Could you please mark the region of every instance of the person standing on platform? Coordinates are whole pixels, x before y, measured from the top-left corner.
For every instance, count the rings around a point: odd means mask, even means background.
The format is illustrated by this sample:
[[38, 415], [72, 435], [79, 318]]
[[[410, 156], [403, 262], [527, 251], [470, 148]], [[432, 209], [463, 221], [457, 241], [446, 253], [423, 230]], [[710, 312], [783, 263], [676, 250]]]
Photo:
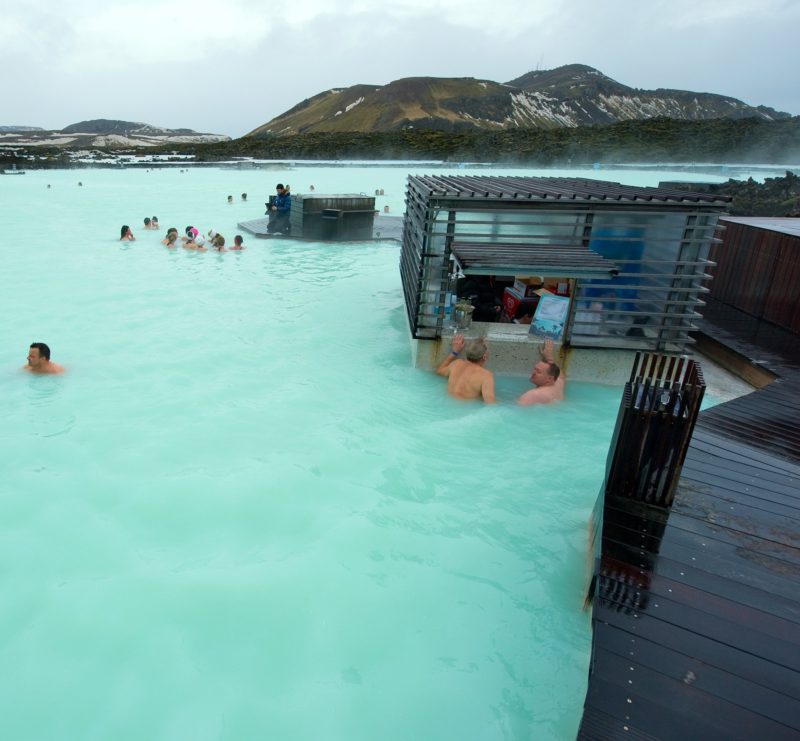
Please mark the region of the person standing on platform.
[[269, 209], [269, 222], [267, 228], [268, 233], [273, 234], [289, 234], [290, 228], [291, 195], [281, 182], [276, 187], [276, 195], [270, 204]]

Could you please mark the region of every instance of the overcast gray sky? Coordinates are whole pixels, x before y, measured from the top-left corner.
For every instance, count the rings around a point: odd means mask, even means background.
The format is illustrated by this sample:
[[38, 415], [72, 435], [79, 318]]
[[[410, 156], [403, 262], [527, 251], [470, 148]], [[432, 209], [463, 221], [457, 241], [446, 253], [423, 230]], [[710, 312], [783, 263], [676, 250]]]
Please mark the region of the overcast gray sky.
[[590, 65], [623, 84], [646, 89], [673, 88], [730, 95], [748, 103], [800, 114], [800, 43], [800, 0], [370, 0], [135, 0], [0, 0], [0, 28], [4, 29], [0, 125], [28, 125], [57, 129], [82, 120], [104, 118], [146, 122], [154, 125], [241, 136], [308, 97], [328, 89], [360, 83], [381, 84], [409, 76], [473, 77], [504, 82], [534, 69], [549, 69], [572, 62]]

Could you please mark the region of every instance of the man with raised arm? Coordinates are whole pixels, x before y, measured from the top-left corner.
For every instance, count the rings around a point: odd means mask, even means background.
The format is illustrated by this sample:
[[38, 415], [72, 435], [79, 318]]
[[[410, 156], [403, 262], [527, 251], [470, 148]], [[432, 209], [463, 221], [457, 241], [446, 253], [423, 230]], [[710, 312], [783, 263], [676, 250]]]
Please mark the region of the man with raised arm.
[[545, 340], [540, 348], [541, 360], [534, 365], [530, 379], [536, 388], [523, 393], [518, 399], [518, 404], [523, 405], [545, 404], [564, 399], [565, 378], [558, 365], [554, 362], [553, 353], [553, 344], [551, 340]]
[[50, 361], [50, 348], [45, 343], [35, 342], [30, 345], [29, 352], [27, 356], [27, 365], [22, 368], [28, 372], [38, 374], [58, 374], [64, 371], [63, 367]]
[[[459, 399], [475, 399], [482, 398], [485, 403], [491, 404], [495, 402], [494, 378], [492, 373], [483, 367], [488, 357], [488, 351], [485, 341], [481, 338], [466, 341], [463, 335], [455, 334], [451, 343], [451, 349], [448, 354], [436, 368], [436, 373], [449, 379], [447, 389], [450, 395]], [[467, 359], [459, 357], [463, 349]]]

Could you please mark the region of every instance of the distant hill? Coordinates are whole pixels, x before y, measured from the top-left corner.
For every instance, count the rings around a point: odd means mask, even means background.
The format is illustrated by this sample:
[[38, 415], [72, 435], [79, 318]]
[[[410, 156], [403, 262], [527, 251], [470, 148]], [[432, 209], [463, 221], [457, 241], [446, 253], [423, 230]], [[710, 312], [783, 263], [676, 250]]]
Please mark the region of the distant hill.
[[45, 130], [38, 127], [28, 126], [23, 126], [7, 125], [5, 126], [0, 126], [0, 133], [12, 133], [31, 132], [38, 131], [40, 132]]
[[206, 134], [200, 134], [190, 129], [170, 129], [154, 126], [144, 123], [138, 123], [118, 120], [96, 119], [72, 124], [60, 130], [62, 134], [84, 133], [109, 135], [136, 136], [140, 135], [151, 136], [179, 136], [192, 135], [209, 136]]
[[574, 64], [548, 70], [531, 72], [505, 83], [469, 78], [414, 77], [397, 80], [383, 86], [362, 84], [323, 92], [302, 102], [251, 132], [247, 136], [329, 132], [385, 132], [409, 129], [456, 131], [526, 129], [531, 128], [550, 129], [663, 117], [682, 120], [733, 119], [752, 117], [765, 120], [787, 119], [791, 115], [763, 106], [752, 106], [734, 98], [715, 94], [666, 89], [640, 90], [619, 83], [591, 67]]
[[72, 124], [60, 130], [47, 130], [31, 127], [6, 127], [5, 131], [15, 136], [4, 136], [0, 145], [5, 146], [76, 148], [94, 148], [113, 149], [147, 148], [181, 144], [204, 144], [228, 141], [231, 137], [215, 134], [199, 133], [187, 128], [169, 129], [144, 123], [104, 119], [95, 119]]

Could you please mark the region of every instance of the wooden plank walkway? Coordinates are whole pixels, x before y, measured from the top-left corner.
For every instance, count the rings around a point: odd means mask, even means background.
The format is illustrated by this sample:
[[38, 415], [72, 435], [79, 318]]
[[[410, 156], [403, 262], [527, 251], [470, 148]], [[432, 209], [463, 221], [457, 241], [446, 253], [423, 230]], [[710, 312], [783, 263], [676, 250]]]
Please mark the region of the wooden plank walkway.
[[762, 364], [781, 377], [764, 388], [701, 413], [692, 438], [668, 521], [644, 506], [614, 501], [607, 510], [604, 550], [619, 567], [607, 573], [593, 601], [593, 642], [590, 677], [578, 739], [800, 739], [800, 368], [797, 337], [768, 327], [755, 327], [744, 317], [718, 312], [719, 327], [706, 322], [704, 330], [754, 363]]

